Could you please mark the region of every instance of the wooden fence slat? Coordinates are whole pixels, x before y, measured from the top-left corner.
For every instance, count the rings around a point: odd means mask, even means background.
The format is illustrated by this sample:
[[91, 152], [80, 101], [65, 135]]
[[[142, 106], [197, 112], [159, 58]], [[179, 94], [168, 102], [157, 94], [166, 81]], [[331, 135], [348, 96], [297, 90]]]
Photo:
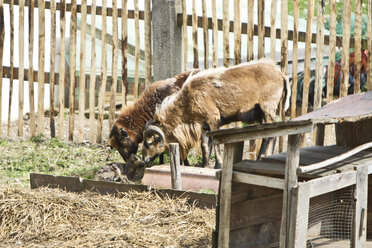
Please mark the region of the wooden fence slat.
[[293, 40], [292, 67], [292, 79], [291, 100], [291, 118], [295, 118], [297, 115], [296, 109], [297, 103], [296, 104], [297, 90], [297, 80], [298, 60], [298, 40], [299, 20], [299, 0], [294, 0], [294, 17], [293, 36]]
[[[302, 101], [302, 112], [300, 113], [304, 114], [307, 113], [308, 107], [308, 99], [309, 91], [310, 77], [311, 55], [311, 35], [306, 35], [305, 48], [305, 55], [304, 76], [303, 88]], [[314, 0], [309, 0], [308, 3], [308, 13], [307, 18], [306, 33], [308, 34], [312, 34], [312, 28], [314, 12]]]
[[[84, 133], [85, 115], [84, 117], [85, 109], [85, 92], [86, 88], [85, 65], [85, 45], [86, 35], [87, 13], [87, 2], [83, 0], [82, 4], [81, 21], [80, 44], [80, 61], [79, 84], [79, 112], [78, 135], [78, 142], [82, 142], [84, 137]], [[117, 27], [117, 25], [113, 27]]]
[[340, 84], [340, 97], [343, 97], [347, 95], [349, 80], [349, 58], [350, 36], [351, 17], [352, 7], [352, 1], [350, 0], [346, 0], [344, 1], [343, 30], [343, 46], [342, 53], [341, 68], [342, 72]]
[[372, 68], [371, 70], [372, 64], [372, 0], [368, 0], [368, 5], [367, 3], [368, 11], [368, 54], [367, 73], [367, 88], [369, 91], [372, 90], [372, 78], [371, 80], [372, 72]]
[[276, 23], [277, 7], [276, 9], [277, 2], [276, 0], [272, 0], [271, 5], [271, 21], [270, 44], [270, 56], [272, 60], [275, 60], [276, 48]]
[[25, 4], [24, 0], [20, 0], [19, 5], [19, 101], [18, 122], [18, 136], [21, 137], [23, 136], [23, 126], [24, 124], [23, 120], [24, 98], [24, 4]]
[[354, 93], [359, 93], [360, 89], [360, 80], [362, 63], [361, 58], [362, 54], [361, 53], [361, 38], [362, 12], [362, 0], [356, 0], [355, 3], [355, 30], [354, 35], [355, 45], [354, 43], [355, 51], [354, 64], [356, 68], [354, 75], [355, 78], [354, 83]]
[[216, 4], [216, 0], [212, 0], [212, 41], [213, 46], [212, 51], [212, 64], [213, 68], [216, 68], [218, 65], [218, 26], [217, 15]]
[[96, 143], [100, 143], [102, 142], [102, 138], [103, 116], [104, 112], [103, 114], [104, 108], [103, 110], [106, 86], [107, 76], [107, 68], [106, 47], [106, 18], [107, 14], [106, 12], [107, 0], [103, 0], [102, 3], [103, 8], [102, 15], [102, 47], [102, 51], [101, 56], [102, 54], [102, 60], [101, 65], [102, 63], [101, 72], [101, 79], [99, 91], [98, 108], [98, 116]]
[[321, 107], [322, 97], [323, 75], [323, 66], [324, 44], [324, 8], [325, 8], [324, 4], [324, 0], [317, 0], [317, 33], [316, 56], [316, 77], [314, 89], [314, 109]]
[[38, 134], [43, 134], [44, 130], [44, 74], [45, 52], [45, 1], [41, 1], [38, 5], [39, 21], [39, 35], [38, 40], [39, 44], [38, 55], [38, 101], [37, 130]]
[[56, 46], [56, 0], [51, 0], [51, 39], [50, 60], [50, 76], [49, 80], [50, 86], [50, 125], [51, 137], [53, 138], [55, 137], [55, 133], [54, 108], [54, 103], [55, 99], [54, 95], [55, 79], [55, 68]]
[[229, 14], [229, 0], [223, 0], [223, 54], [224, 66], [229, 68], [230, 64], [229, 45], [229, 31], [230, 27]]
[[241, 1], [239, 0], [235, 0], [234, 3], [234, 33], [235, 37], [234, 56], [234, 63], [236, 64], [240, 64], [241, 62], [241, 17], [240, 13], [241, 5]]
[[197, 27], [198, 19], [196, 11], [196, 0], [193, 0], [192, 11], [192, 28], [193, 46], [193, 53], [194, 57], [193, 68], [199, 68], [199, 64], [198, 45], [198, 40]]
[[259, 59], [265, 56], [265, 38], [264, 40], [265, 34], [265, 1], [262, 1], [258, 0], [258, 7], [257, 11], [258, 23], [258, 59]]
[[150, 85], [152, 81], [152, 77], [151, 62], [152, 58], [151, 53], [152, 50], [151, 45], [151, 1], [149, 0], [145, 0], [145, 11], [144, 9], [145, 17], [145, 62], [146, 68], [145, 87], [146, 87]]
[[140, 39], [139, 20], [139, 13], [138, 0], [134, 0], [135, 16], [135, 72], [134, 79], [133, 96], [135, 100], [138, 98], [139, 78], [139, 70], [140, 50]]
[[128, 39], [127, 41], [128, 33], [127, 27], [128, 17], [127, 0], [123, 0], [122, 3], [122, 16], [121, 14], [122, 22], [122, 41], [121, 39], [122, 45], [122, 96], [123, 106], [125, 106], [127, 102], [126, 95], [127, 97], [127, 85], [128, 81], [127, 76], [128, 70], [127, 66], [128, 46]]
[[[0, 0], [0, 62], [1, 60], [0, 67], [0, 71], [2, 74], [3, 68], [3, 62], [2, 64], [3, 58], [4, 47], [5, 29], [5, 19], [3, 5], [3, 0]], [[3, 84], [2, 80], [3, 78], [1, 75], [0, 80], [0, 137], [2, 133], [2, 117], [1, 119], [2, 113], [2, 88]]]
[[[207, 9], [206, 4], [206, 0], [202, 0], [202, 13], [203, 31], [203, 35], [204, 53], [204, 68], [207, 69], [209, 68], [209, 45], [208, 24]], [[237, 1], [239, 0], [234, 0]]]
[[[288, 73], [288, 55], [287, 57], [288, 51], [288, 0], [282, 0], [281, 3], [281, 70], [286, 76]], [[284, 137], [280, 136], [282, 137], [279, 137], [279, 152], [283, 152], [284, 148]], [[285, 119], [284, 106], [280, 104], [280, 118], [283, 122]]]
[[248, 0], [248, 11], [247, 30], [247, 40], [248, 38], [247, 45], [247, 61], [250, 61], [254, 59], [253, 50], [253, 45], [254, 27], [254, 11], [253, 13], [254, 7], [254, 0]]
[[14, 61], [14, 2], [11, 2], [9, 7], [10, 13], [10, 69], [11, 67], [10, 78], [9, 96], [8, 115], [8, 121], [7, 132], [7, 136], [10, 136], [10, 131], [11, 113], [12, 99], [13, 87], [13, 83], [14, 77], [13, 73]]
[[65, 96], [64, 92], [65, 86], [65, 65], [64, 61], [65, 47], [65, 40], [64, 42], [65, 36], [65, 0], [61, 0], [60, 5], [61, 3], [60, 18], [60, 33], [61, 39], [60, 50], [60, 54], [59, 73], [60, 71], [59, 80], [59, 119], [58, 132], [58, 136], [61, 140], [63, 137], [63, 132], [64, 110], [64, 100]]
[[187, 25], [187, 13], [186, 4], [187, 0], [182, 0], [182, 32], [183, 56], [183, 71], [187, 71], [186, 70], [188, 66], [188, 44]]
[[117, 5], [117, 0], [112, 0], [113, 6], [113, 44], [112, 49], [113, 53], [112, 60], [112, 79], [110, 97], [109, 121], [109, 127], [111, 128], [114, 122], [115, 116], [115, 110], [116, 108], [115, 103], [117, 87], [117, 69], [118, 51], [119, 53], [118, 46], [118, 31], [117, 27], [118, 27]]
[[92, 143], [94, 143], [95, 133], [95, 92], [96, 86], [95, 88], [96, 82], [96, 66], [95, 68], [96, 60], [95, 43], [96, 37], [95, 30], [96, 30], [95, 26], [96, 14], [96, 1], [92, 1], [92, 5], [91, 24], [91, 52], [90, 50], [91, 58], [90, 76], [89, 89], [89, 110], [90, 108], [89, 117], [89, 121], [90, 133], [89, 135], [91, 144]]
[[69, 89], [69, 131], [68, 140], [73, 141], [74, 122], [75, 118], [75, 95], [76, 73], [76, 43], [77, 21], [77, 15], [76, 0], [71, 0], [71, 6], [72, 4], [71, 13], [70, 36], [70, 57], [69, 84], [70, 82]]

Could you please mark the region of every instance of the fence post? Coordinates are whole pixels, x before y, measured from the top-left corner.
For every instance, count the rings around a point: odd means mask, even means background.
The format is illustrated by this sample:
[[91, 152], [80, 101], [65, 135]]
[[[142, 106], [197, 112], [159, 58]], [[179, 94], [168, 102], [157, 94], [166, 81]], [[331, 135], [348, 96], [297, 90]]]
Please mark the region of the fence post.
[[177, 25], [177, 19], [176, 4], [177, 0], [152, 0], [153, 46], [153, 73], [154, 81], [158, 81], [164, 79], [169, 78], [180, 73], [181, 72], [182, 48], [182, 28]]
[[177, 143], [170, 143], [169, 149], [170, 153], [170, 167], [171, 173], [172, 189], [182, 190], [181, 179], [180, 163], [179, 144]]

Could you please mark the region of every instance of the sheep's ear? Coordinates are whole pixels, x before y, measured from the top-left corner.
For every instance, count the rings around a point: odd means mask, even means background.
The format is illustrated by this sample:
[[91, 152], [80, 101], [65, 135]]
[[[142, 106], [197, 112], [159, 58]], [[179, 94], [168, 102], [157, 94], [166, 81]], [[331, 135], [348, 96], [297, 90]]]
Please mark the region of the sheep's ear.
[[120, 128], [120, 134], [125, 138], [129, 137], [128, 136], [127, 132], [122, 128]]

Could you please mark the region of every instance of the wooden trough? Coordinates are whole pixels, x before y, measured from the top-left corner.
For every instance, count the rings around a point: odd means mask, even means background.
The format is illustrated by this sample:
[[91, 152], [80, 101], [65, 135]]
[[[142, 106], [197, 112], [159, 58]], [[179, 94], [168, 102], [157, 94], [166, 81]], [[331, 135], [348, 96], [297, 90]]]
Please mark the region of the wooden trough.
[[[313, 112], [288, 122], [268, 124], [221, 130], [207, 133], [208, 137], [213, 137], [213, 144], [224, 144], [224, 166], [220, 176], [219, 198], [216, 213], [216, 229], [214, 235], [214, 247], [278, 247], [284, 248], [297, 247], [366, 247], [366, 237], [372, 238], [372, 208], [367, 208], [372, 202], [372, 182], [368, 183], [368, 177], [372, 172], [372, 91], [367, 93], [345, 97]], [[287, 152], [267, 157], [261, 161], [242, 160], [244, 141], [260, 138], [283, 136], [288, 136]], [[336, 145], [307, 147], [300, 150], [301, 136], [305, 133], [313, 131], [316, 126], [322, 128], [329, 124], [336, 124]]]

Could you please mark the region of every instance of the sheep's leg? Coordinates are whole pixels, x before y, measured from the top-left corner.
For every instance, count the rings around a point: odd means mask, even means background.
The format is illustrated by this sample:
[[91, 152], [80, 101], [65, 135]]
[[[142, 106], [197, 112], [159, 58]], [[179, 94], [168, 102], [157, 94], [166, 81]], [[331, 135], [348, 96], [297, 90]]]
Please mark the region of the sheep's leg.
[[202, 158], [202, 165], [203, 167], [207, 167], [209, 163], [210, 155], [210, 139], [203, 133], [201, 138], [201, 142]]
[[[190, 166], [189, 162], [188, 162], [187, 158], [183, 161], [183, 165], [186, 166]], [[181, 163], [182, 165], [182, 161], [181, 159]]]
[[215, 164], [214, 168], [217, 169], [221, 169], [222, 167], [222, 159], [220, 145], [214, 145], [215, 159]]
[[162, 153], [161, 155], [160, 153], [159, 160], [159, 164], [164, 164], [164, 153]]
[[265, 156], [268, 156], [270, 151], [272, 155], [274, 152], [274, 150], [276, 138], [269, 137], [271, 138], [266, 138], [262, 139], [262, 142], [259, 153], [257, 157], [257, 160], [260, 160], [262, 155], [265, 154]]

